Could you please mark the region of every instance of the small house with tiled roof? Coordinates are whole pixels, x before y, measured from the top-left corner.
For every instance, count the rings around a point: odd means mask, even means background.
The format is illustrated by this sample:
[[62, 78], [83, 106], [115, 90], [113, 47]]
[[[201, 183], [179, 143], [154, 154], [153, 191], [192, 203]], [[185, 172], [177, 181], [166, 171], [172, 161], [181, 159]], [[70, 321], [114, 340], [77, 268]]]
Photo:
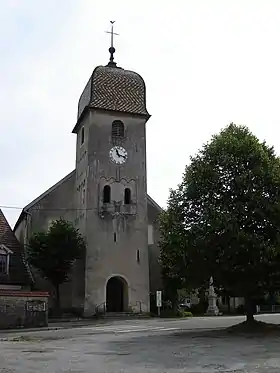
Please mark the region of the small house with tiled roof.
[[14, 233], [6, 219], [3, 213], [0, 208], [0, 290], [16, 290], [27, 289], [31, 287], [32, 281], [32, 277], [27, 264], [24, 259], [24, 251], [23, 247], [17, 239]]
[[28, 266], [24, 258], [24, 248], [17, 239], [0, 208], [0, 316], [0, 329], [39, 326], [47, 326], [48, 322], [48, 298], [49, 294], [46, 292], [31, 291], [32, 286], [34, 281]]

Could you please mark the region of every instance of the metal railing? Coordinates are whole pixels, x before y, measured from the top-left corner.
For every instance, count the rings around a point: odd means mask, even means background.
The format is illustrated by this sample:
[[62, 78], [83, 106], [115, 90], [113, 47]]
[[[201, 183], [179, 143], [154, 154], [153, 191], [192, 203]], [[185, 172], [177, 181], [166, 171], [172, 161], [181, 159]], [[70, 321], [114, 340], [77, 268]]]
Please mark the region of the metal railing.
[[[95, 307], [95, 316], [99, 317], [97, 316], [105, 315], [107, 311], [107, 305], [106, 301], [105, 301]], [[140, 315], [143, 311], [142, 310], [142, 302], [140, 301], [135, 301], [137, 302], [133, 305], [130, 305], [129, 308], [130, 311], [136, 313], [140, 313]]]
[[256, 312], [259, 313], [280, 313], [280, 305], [257, 305], [256, 308]]
[[95, 307], [95, 316], [105, 315], [106, 314], [107, 306], [106, 302], [102, 302], [102, 303]]

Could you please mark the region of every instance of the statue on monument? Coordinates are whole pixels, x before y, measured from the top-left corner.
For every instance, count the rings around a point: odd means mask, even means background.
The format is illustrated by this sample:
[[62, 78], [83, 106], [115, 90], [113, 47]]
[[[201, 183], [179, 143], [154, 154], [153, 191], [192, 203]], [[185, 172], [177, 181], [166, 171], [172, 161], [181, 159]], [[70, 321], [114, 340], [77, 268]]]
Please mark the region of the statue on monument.
[[211, 275], [209, 282], [208, 301], [208, 306], [207, 310], [206, 315], [211, 315], [215, 316], [219, 315], [219, 310], [217, 306], [217, 296], [215, 292], [214, 287], [213, 277]]

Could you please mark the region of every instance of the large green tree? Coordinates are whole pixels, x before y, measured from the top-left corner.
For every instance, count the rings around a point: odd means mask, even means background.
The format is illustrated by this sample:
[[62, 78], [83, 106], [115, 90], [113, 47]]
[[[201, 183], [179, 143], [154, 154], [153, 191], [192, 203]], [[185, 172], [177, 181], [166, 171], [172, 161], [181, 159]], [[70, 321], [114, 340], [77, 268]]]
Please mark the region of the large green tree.
[[27, 249], [27, 255], [29, 263], [38, 270], [42, 277], [50, 281], [54, 287], [56, 298], [56, 311], [59, 312], [60, 308], [60, 285], [68, 280], [68, 276], [75, 260], [80, 258], [84, 255], [86, 246], [84, 239], [77, 229], [69, 222], [61, 218], [61, 219], [53, 221], [48, 231], [35, 233], [32, 236], [29, 241]]
[[182, 182], [176, 190], [171, 191], [167, 210], [161, 215], [161, 260], [164, 277], [167, 283], [180, 282], [196, 288], [204, 287], [212, 275], [216, 286], [228, 294], [245, 298], [245, 307], [248, 321], [254, 320], [252, 305], [254, 297], [279, 289], [280, 271], [279, 246], [280, 240], [280, 162], [273, 148], [258, 140], [247, 127], [230, 124], [201, 149], [196, 156], [192, 157], [190, 164], [186, 167]]

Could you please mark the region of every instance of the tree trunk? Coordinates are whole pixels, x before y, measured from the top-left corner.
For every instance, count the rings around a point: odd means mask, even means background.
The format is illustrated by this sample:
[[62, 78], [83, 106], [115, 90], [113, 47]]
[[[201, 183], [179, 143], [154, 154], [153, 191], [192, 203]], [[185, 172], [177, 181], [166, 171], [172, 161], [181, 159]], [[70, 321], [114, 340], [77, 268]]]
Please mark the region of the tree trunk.
[[226, 296], [226, 301], [229, 315], [231, 312], [230, 297], [231, 296]]
[[246, 296], [245, 299], [245, 303], [246, 321], [248, 323], [253, 323], [255, 321], [254, 316], [253, 308], [253, 304], [252, 300], [250, 296]]
[[55, 284], [55, 314], [58, 318], [59, 317], [61, 316], [61, 312], [60, 295], [60, 284]]
[[270, 291], [269, 293], [269, 297], [268, 301], [270, 306], [273, 307], [271, 306], [275, 305], [275, 296], [274, 292]]

